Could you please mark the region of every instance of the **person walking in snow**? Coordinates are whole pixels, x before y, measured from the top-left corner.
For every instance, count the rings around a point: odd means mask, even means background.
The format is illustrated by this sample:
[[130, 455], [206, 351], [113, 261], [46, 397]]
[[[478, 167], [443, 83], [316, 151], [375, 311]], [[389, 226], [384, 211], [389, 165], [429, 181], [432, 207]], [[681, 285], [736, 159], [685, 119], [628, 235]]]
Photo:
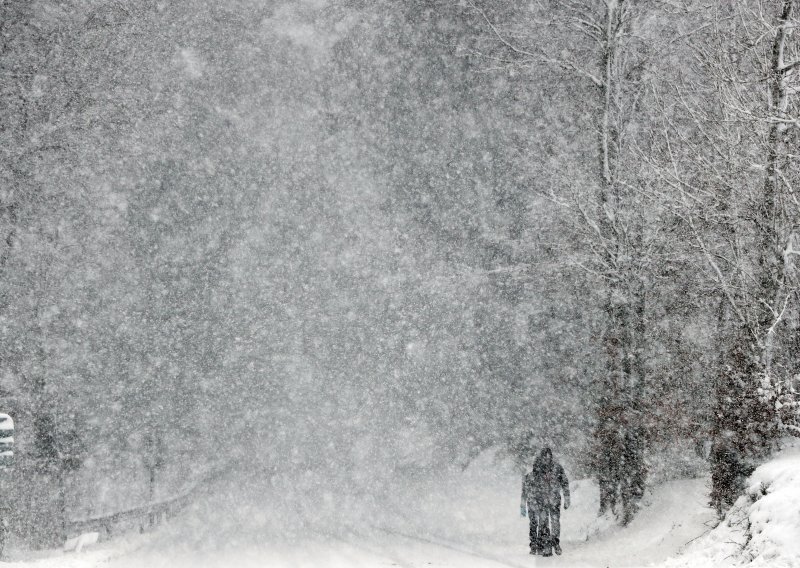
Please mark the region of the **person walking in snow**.
[[530, 527], [530, 554], [552, 555], [552, 551], [560, 555], [562, 551], [560, 544], [560, 522], [561, 492], [564, 497], [564, 509], [568, 509], [570, 505], [569, 483], [562, 466], [553, 459], [552, 450], [548, 447], [544, 447], [533, 464], [532, 470], [524, 476], [522, 487], [521, 506], [521, 514], [529, 517]]

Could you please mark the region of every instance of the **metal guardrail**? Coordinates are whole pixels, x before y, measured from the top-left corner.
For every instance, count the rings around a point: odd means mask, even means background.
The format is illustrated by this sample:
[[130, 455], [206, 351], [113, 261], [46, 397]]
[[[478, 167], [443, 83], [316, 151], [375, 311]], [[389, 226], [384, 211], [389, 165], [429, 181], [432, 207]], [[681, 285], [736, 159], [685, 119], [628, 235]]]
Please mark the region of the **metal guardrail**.
[[191, 493], [168, 500], [121, 511], [106, 515], [77, 520], [71, 520], [66, 523], [67, 536], [76, 536], [89, 532], [98, 532], [108, 537], [136, 528], [143, 532], [147, 528], [156, 526], [166, 519], [175, 515], [185, 508], [191, 500]]
[[68, 520], [65, 527], [67, 536], [76, 536], [90, 532], [99, 532], [105, 539], [131, 530], [143, 531], [156, 527], [166, 520], [175, 516], [193, 502], [199, 492], [211, 483], [221, 477], [222, 472], [212, 472], [188, 490], [181, 494], [172, 498], [104, 515], [75, 520]]

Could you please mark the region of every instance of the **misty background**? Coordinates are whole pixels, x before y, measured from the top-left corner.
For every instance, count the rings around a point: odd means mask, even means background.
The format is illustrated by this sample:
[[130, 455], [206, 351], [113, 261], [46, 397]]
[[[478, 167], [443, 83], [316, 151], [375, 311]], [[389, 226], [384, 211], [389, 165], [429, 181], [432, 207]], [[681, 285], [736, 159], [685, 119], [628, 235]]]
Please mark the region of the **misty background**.
[[[468, 465], [484, 451], [494, 449], [524, 467], [543, 444], [551, 446], [575, 479], [602, 471], [610, 419], [650, 482], [704, 472], [709, 442], [720, 432], [718, 374], [737, 326], [736, 302], [760, 305], [743, 291], [733, 303], [723, 284], [756, 265], [758, 225], [747, 212], [764, 179], [764, 142], [770, 122], [735, 109], [768, 107], [762, 86], [726, 99], [717, 68], [754, 77], [770, 46], [745, 41], [762, 33], [739, 24], [735, 12], [758, 9], [757, 2], [707, 7], [698, 2], [622, 3], [613, 85], [592, 37], [571, 23], [578, 8], [599, 21], [615, 2], [297, 1], [10, 0], [0, 3], [0, 118], [0, 403], [17, 421], [17, 465], [7, 481], [13, 525], [30, 542], [48, 543], [60, 522], [134, 506], [150, 498], [149, 473], [156, 471], [155, 497], [167, 497], [212, 474], [256, 497], [276, 494], [284, 505], [323, 496], [380, 500], [403, 480]], [[777, 326], [781, 380], [795, 380], [798, 316], [796, 287], [786, 283], [788, 310]], [[781, 235], [796, 243], [796, 211], [786, 198]], [[616, 360], [625, 378], [610, 387]], [[740, 258], [726, 257], [725, 245], [734, 241]], [[613, 95], [614, 105], [604, 107], [598, 90]], [[784, 284], [797, 276], [788, 260]], [[796, 180], [796, 160], [784, 173]], [[618, 345], [633, 346], [617, 358]]]

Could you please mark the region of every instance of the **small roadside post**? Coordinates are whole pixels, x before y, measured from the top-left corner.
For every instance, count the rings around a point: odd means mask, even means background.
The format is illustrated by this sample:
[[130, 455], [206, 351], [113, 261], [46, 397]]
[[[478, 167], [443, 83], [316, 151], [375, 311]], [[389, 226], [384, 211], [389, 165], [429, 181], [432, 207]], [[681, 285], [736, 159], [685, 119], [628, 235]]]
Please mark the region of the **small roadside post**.
[[[143, 464], [148, 473], [148, 504], [152, 506], [155, 501], [156, 472], [164, 466], [164, 460], [166, 449], [163, 438], [160, 432], [146, 434], [143, 441], [143, 451], [142, 456]], [[148, 519], [150, 528], [159, 522], [155, 512], [151, 512]]]
[[[0, 413], [0, 476], [2, 476], [4, 481], [14, 464], [14, 422], [10, 415], [4, 413]], [[0, 537], [0, 557], [2, 557], [5, 545], [8, 526], [8, 510], [3, 499], [2, 507], [0, 509]]]

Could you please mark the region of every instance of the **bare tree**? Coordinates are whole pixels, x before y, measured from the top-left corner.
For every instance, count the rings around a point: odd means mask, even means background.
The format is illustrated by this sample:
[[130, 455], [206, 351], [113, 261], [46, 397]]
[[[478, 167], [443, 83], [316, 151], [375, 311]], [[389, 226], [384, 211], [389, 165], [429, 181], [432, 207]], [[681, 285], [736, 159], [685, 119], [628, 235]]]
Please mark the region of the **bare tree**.
[[797, 287], [795, 251], [800, 210], [794, 188], [797, 182], [797, 101], [793, 94], [797, 89], [798, 44], [793, 31], [797, 24], [796, 7], [792, 1], [781, 2], [779, 10], [762, 2], [720, 3], [704, 13], [706, 34], [691, 41], [696, 64], [685, 69], [678, 82], [665, 88], [662, 101], [664, 144], [660, 157], [645, 157], [662, 163], [655, 170], [676, 208], [715, 287], [718, 360], [712, 374], [715, 402], [711, 426], [716, 446], [733, 446], [732, 450], [712, 453], [712, 501], [721, 512], [736, 499], [734, 486], [727, 481], [739, 455], [765, 452], [781, 427], [789, 431], [798, 431], [793, 383], [797, 368]]
[[649, 370], [646, 362], [648, 346], [648, 283], [654, 267], [654, 252], [661, 237], [637, 163], [632, 158], [641, 142], [639, 131], [649, 118], [642, 108], [653, 51], [648, 42], [666, 43], [652, 27], [653, 12], [638, 2], [622, 0], [593, 2], [579, 1], [539, 3], [537, 10], [520, 24], [502, 27], [494, 22], [489, 11], [476, 4], [470, 5], [488, 29], [483, 46], [476, 49], [477, 55], [514, 69], [549, 68], [559, 80], [554, 86], [579, 114], [585, 114], [594, 132], [594, 165], [577, 165], [585, 177], [561, 171], [561, 187], [538, 188], [541, 192], [569, 209], [580, 244], [578, 252], [564, 262], [575, 262], [596, 285], [599, 305], [604, 316], [598, 344], [606, 365], [595, 385], [596, 415], [592, 466], [601, 486], [601, 512], [614, 511], [624, 524], [632, 519], [644, 490], [646, 433], [644, 425], [644, 399]]

